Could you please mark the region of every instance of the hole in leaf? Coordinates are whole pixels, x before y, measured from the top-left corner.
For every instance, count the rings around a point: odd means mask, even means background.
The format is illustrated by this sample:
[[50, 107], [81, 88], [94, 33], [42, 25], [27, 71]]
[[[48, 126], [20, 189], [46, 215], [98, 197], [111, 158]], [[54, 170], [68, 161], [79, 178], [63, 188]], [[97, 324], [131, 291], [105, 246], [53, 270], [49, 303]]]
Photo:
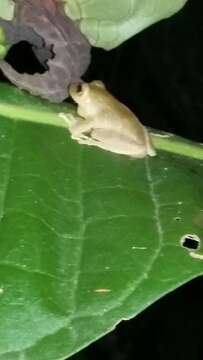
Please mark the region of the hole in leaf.
[[26, 41], [20, 41], [20, 42], [12, 46], [9, 50], [5, 58], [5, 61], [9, 63], [17, 72], [22, 73], [26, 73], [32, 75], [36, 73], [40, 73], [40, 74], [44, 73], [47, 69], [48, 68], [46, 64], [42, 65], [35, 55], [32, 48], [33, 45]]
[[193, 234], [187, 234], [183, 236], [180, 241], [182, 246], [185, 248], [186, 248], [190, 251], [197, 250], [200, 248], [200, 239], [197, 235]]

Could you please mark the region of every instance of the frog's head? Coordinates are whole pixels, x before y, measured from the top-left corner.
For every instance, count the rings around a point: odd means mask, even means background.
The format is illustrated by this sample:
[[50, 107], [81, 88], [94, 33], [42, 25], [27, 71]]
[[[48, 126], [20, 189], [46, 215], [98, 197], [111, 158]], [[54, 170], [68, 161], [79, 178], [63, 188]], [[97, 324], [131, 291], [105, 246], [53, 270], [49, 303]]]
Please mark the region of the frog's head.
[[72, 84], [69, 89], [70, 94], [74, 101], [79, 105], [80, 111], [80, 115], [85, 117], [86, 116], [94, 116], [98, 111], [101, 106], [101, 103], [103, 103], [102, 99], [104, 98], [106, 91], [105, 86], [102, 81], [96, 80], [89, 83]]

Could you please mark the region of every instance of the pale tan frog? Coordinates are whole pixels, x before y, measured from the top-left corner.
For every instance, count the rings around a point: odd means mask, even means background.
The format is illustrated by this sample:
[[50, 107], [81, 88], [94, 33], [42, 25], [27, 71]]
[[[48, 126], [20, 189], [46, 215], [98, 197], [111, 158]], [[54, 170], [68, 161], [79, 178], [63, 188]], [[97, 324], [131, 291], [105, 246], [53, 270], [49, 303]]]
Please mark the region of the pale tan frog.
[[70, 85], [70, 95], [78, 105], [78, 117], [68, 114], [61, 113], [60, 116], [66, 120], [72, 139], [78, 140], [78, 143], [92, 146], [96, 146], [115, 153], [128, 155], [135, 158], [141, 158], [147, 156], [145, 155], [155, 156], [156, 154], [149, 135], [146, 128], [142, 125], [138, 119], [126, 106], [121, 103], [107, 91], [104, 85], [101, 81], [96, 80], [89, 83], [83, 83], [79, 85]]

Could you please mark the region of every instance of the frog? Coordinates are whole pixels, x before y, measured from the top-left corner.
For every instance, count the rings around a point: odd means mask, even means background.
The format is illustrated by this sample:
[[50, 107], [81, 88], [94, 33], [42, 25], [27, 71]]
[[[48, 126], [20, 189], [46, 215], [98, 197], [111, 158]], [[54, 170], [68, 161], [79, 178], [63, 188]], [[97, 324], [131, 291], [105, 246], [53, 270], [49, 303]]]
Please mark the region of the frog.
[[132, 158], [143, 158], [147, 156], [155, 156], [156, 152], [153, 146], [149, 132], [141, 123], [137, 117], [129, 108], [114, 97], [106, 88], [105, 84], [100, 80], [95, 80], [88, 83], [71, 84], [69, 88], [70, 95], [77, 105], [77, 115], [60, 113], [60, 116], [66, 121], [72, 139], [76, 140], [80, 144], [99, 147], [104, 150], [110, 151], [117, 154], [126, 155]]

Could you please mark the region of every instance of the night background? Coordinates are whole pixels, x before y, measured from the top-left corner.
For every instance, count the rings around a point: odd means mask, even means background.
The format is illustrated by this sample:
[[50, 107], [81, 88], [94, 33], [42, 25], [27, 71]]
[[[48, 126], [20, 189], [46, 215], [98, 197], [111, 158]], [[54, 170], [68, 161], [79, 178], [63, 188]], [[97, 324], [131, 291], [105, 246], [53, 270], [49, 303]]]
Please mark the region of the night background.
[[[202, 123], [203, 113], [203, 52], [202, 48], [203, 36], [203, 0], [189, 0], [185, 6], [179, 13], [148, 28], [127, 41], [115, 49], [109, 52], [94, 48], [92, 52], [92, 62], [83, 79], [87, 81], [98, 79], [102, 80], [110, 91], [120, 100], [135, 112], [144, 125], [170, 132], [198, 142], [203, 142], [203, 127]], [[201, 277], [183, 286], [155, 303], [134, 319], [119, 324], [114, 332], [107, 335], [84, 350], [78, 355], [74, 355], [71, 360], [79, 360], [80, 356], [84, 356], [84, 359], [92, 360], [98, 357], [108, 360], [154, 359], [203, 360], [203, 313], [202, 309], [203, 299], [203, 278]], [[18, 71], [34, 73], [40, 71], [40, 66], [32, 54], [31, 47], [27, 44], [14, 45], [7, 55], [7, 59]], [[0, 72], [0, 79], [6, 81], [5, 77]]]

